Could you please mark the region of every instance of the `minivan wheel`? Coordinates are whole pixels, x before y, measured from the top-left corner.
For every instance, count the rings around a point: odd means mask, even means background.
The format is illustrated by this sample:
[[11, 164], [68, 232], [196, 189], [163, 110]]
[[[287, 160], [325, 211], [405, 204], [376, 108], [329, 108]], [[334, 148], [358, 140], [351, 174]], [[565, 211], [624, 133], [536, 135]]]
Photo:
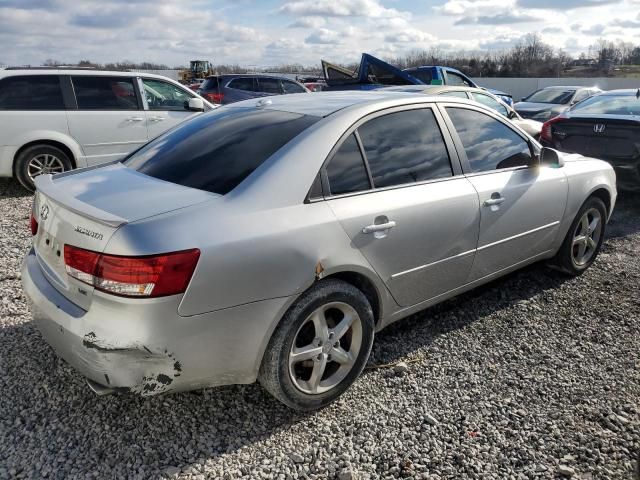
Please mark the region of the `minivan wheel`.
[[602, 200], [596, 197], [590, 197], [583, 205], [576, 216], [559, 251], [554, 259], [553, 263], [563, 271], [571, 275], [578, 275], [584, 272], [595, 260], [601, 247], [605, 234], [607, 212], [606, 207]]
[[369, 357], [374, 335], [374, 318], [371, 306], [363, 293], [349, 283], [335, 279], [327, 279], [319, 282], [301, 296], [287, 312], [273, 334], [264, 355], [259, 374], [259, 382], [272, 395], [290, 408], [301, 411], [309, 411], [321, 408], [334, 401], [352, 384], [362, 371]]
[[28, 191], [35, 191], [34, 178], [41, 174], [51, 174], [60, 173], [71, 169], [72, 165], [71, 161], [66, 153], [57, 147], [49, 145], [35, 145], [27, 148], [19, 154], [16, 160], [15, 169], [16, 178]]

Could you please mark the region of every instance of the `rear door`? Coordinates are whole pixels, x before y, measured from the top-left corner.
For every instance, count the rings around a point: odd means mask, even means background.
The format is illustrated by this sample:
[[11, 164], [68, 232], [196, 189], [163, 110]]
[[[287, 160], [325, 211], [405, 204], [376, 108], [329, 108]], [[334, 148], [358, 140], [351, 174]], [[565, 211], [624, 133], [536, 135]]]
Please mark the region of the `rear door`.
[[450, 104], [442, 109], [447, 114], [457, 150], [461, 153], [463, 169], [479, 195], [481, 219], [476, 257], [469, 280], [476, 280], [549, 252], [557, 233], [566, 205], [568, 188], [564, 170], [536, 165], [535, 154], [528, 140], [509, 125], [507, 121], [474, 107]]
[[120, 159], [148, 141], [148, 135], [145, 115], [140, 97], [137, 92], [134, 77], [85, 75], [69, 77], [75, 94], [76, 107], [67, 111], [67, 119], [70, 133], [82, 147], [88, 166]]
[[193, 94], [186, 89], [162, 80], [145, 78], [140, 79], [146, 111], [145, 115], [147, 128], [149, 139], [153, 139], [174, 126], [202, 112], [195, 112], [188, 109], [188, 103], [191, 98], [196, 98]]
[[441, 131], [438, 111], [423, 107], [388, 110], [369, 117], [352, 128], [336, 147], [323, 172], [328, 203], [352, 241], [352, 245], [360, 250], [390, 290], [399, 305], [409, 306], [437, 296], [465, 283], [473, 262], [479, 226], [479, 209], [477, 193], [469, 181], [464, 177], [452, 143]]

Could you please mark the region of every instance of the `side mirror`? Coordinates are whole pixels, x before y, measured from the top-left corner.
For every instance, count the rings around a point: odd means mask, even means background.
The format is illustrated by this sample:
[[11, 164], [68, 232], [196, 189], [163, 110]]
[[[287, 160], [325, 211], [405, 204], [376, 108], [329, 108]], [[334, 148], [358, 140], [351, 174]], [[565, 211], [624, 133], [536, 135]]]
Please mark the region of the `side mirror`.
[[508, 110], [507, 118], [512, 119], [516, 118], [516, 112], [513, 110]]
[[194, 97], [195, 98], [190, 98], [188, 102], [184, 102], [187, 104], [185, 106], [187, 110], [191, 111], [202, 112], [204, 111], [204, 103], [202, 99]]
[[560, 168], [564, 166], [564, 161], [563, 159], [556, 150], [547, 147], [543, 147], [539, 155], [539, 164], [543, 166], [548, 166], [552, 168]]

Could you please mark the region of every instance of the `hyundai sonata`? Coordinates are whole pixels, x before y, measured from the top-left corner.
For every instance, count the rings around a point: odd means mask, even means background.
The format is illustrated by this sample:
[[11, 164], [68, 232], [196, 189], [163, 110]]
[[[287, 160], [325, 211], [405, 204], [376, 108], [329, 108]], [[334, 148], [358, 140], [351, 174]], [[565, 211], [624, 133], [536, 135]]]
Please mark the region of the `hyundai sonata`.
[[294, 409], [313, 410], [332, 402], [354, 382], [367, 362], [376, 330], [413, 313], [543, 258], [576, 276], [590, 266], [598, 253], [616, 198], [615, 175], [608, 163], [545, 149], [500, 114], [464, 99], [376, 92], [325, 92], [312, 95], [291, 95], [237, 103], [194, 118], [147, 144], [124, 160], [103, 167], [38, 177], [31, 224], [34, 245], [24, 260], [22, 281], [40, 331], [60, 356], [82, 373], [97, 393], [125, 390], [146, 395], [258, 380], [275, 397]]

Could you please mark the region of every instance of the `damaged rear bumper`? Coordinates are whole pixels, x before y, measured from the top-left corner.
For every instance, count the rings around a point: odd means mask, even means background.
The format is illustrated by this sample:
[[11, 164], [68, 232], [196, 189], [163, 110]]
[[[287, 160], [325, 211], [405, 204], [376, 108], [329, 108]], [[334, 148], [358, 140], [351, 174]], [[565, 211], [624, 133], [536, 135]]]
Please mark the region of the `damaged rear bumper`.
[[109, 390], [128, 390], [145, 396], [170, 391], [186, 390], [228, 384], [255, 382], [264, 350], [275, 325], [290, 303], [289, 298], [267, 300], [200, 315], [182, 317], [178, 314], [179, 296], [156, 299], [122, 299], [122, 307], [116, 309], [112, 298], [104, 294], [94, 294], [90, 309], [85, 311], [68, 300], [53, 287], [43, 274], [32, 249], [25, 259], [22, 268], [23, 288], [29, 300], [34, 319], [43, 336], [56, 353], [92, 382]]

